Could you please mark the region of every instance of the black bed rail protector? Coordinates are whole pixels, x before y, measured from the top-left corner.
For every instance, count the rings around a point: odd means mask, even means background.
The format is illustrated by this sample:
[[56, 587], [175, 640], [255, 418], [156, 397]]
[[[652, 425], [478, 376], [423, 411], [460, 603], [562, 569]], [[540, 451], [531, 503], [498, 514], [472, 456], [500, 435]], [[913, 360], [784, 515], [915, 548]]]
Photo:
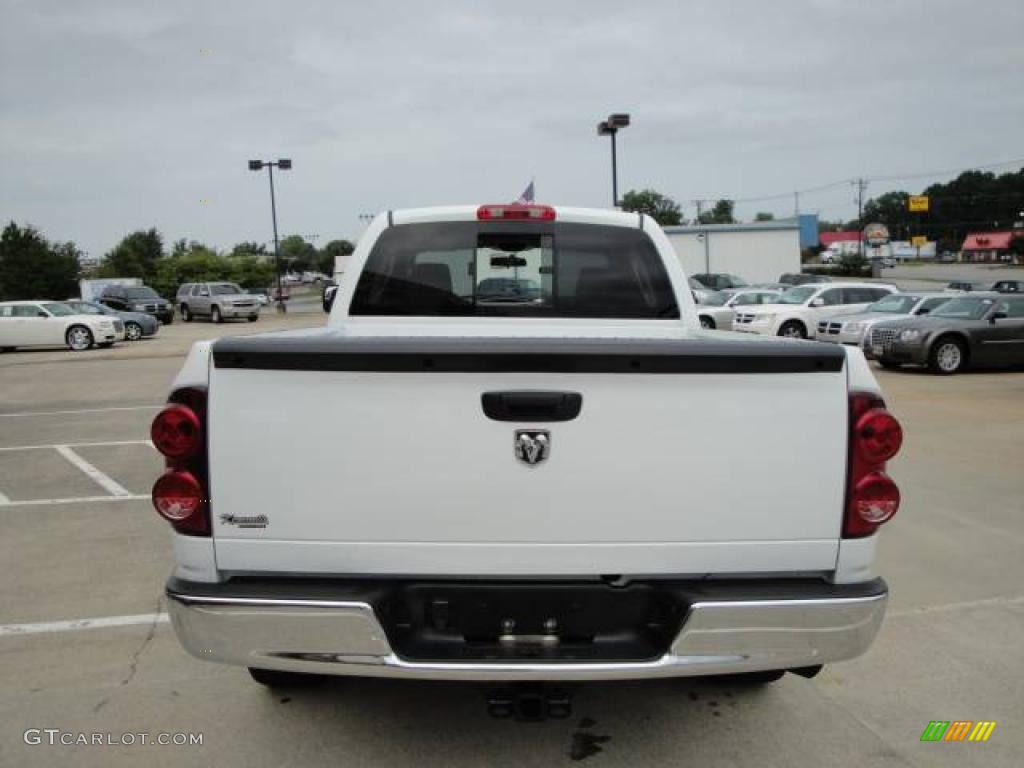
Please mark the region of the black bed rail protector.
[[770, 373], [839, 372], [844, 365], [845, 351], [840, 345], [781, 339], [722, 340], [706, 338], [661, 340], [550, 338], [462, 338], [440, 337], [393, 338], [349, 337], [330, 334], [306, 337], [238, 337], [221, 339], [213, 344], [214, 365], [221, 369], [408, 372], [421, 371], [450, 372], [651, 373], [675, 374], [692, 373]]

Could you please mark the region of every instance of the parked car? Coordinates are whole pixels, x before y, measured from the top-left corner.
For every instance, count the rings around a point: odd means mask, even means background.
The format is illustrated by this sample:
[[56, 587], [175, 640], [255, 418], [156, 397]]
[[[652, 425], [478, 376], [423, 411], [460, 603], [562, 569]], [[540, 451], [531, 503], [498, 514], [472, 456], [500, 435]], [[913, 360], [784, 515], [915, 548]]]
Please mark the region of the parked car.
[[1024, 297], [992, 293], [955, 297], [925, 316], [886, 321], [875, 325], [865, 340], [864, 350], [867, 357], [878, 361], [883, 367], [894, 368], [904, 364], [924, 365], [937, 374], [952, 374], [970, 367], [985, 367], [1024, 364]]
[[806, 284], [827, 283], [832, 281], [831, 276], [803, 273], [785, 273], [780, 276], [778, 282], [790, 286], [797, 286]]
[[[857, 656], [870, 646], [883, 619], [888, 587], [875, 573], [876, 530], [897, 511], [900, 494], [883, 467], [900, 448], [901, 434], [859, 349], [786, 340], [702, 337], [679, 258], [653, 218], [613, 211], [498, 204], [393, 211], [385, 225], [369, 229], [351, 261], [352, 300], [332, 311], [328, 325], [294, 334], [238, 336], [194, 344], [149, 434], [169, 464], [152, 489], [153, 506], [172, 527], [177, 569], [166, 585], [167, 608], [180, 644], [198, 659], [248, 667], [255, 681], [270, 686], [297, 684], [310, 674], [495, 681], [595, 680], [733, 674], [764, 684], [791, 670], [810, 677], [824, 664]], [[540, 297], [484, 305], [472, 299], [477, 281], [506, 274], [514, 260], [518, 275], [541, 284]], [[794, 467], [814, 467], [792, 483]]]
[[782, 293], [778, 290], [745, 288], [723, 291], [712, 294], [708, 302], [697, 305], [698, 317], [702, 327], [706, 329], [732, 330], [735, 313], [738, 308], [763, 304], [774, 303]]
[[693, 278], [709, 288], [720, 291], [726, 289], [747, 287], [748, 283], [737, 276], [725, 273], [701, 273], [693, 275]]
[[870, 305], [861, 313], [824, 318], [818, 322], [816, 338], [823, 341], [859, 346], [868, 330], [875, 324], [898, 316], [907, 315], [915, 316], [927, 314], [959, 294], [936, 292], [915, 292], [911, 293], [898, 293], [887, 296]]
[[994, 283], [990, 290], [1001, 293], [1019, 293], [1024, 292], [1024, 281], [1020, 280], [1002, 280]]
[[154, 316], [144, 313], [119, 311], [96, 301], [86, 301], [79, 299], [70, 299], [64, 302], [78, 314], [101, 315], [120, 318], [124, 325], [124, 338], [129, 341], [135, 341], [147, 336], [153, 336], [158, 332], [160, 323]]
[[164, 324], [172, 324], [174, 316], [174, 309], [172, 304], [160, 296], [150, 287], [143, 285], [134, 286], [130, 285], [109, 285], [104, 288], [99, 302], [113, 309], [121, 311], [147, 313], [157, 318]]
[[963, 292], [980, 291], [986, 290], [986, 287], [982, 283], [974, 281], [957, 280], [955, 281], [951, 281], [947, 286], [946, 290], [951, 291]]
[[828, 316], [852, 314], [862, 311], [869, 305], [887, 295], [898, 292], [895, 286], [873, 283], [837, 283], [801, 285], [790, 289], [779, 296], [777, 303], [738, 311], [734, 323], [734, 330], [751, 333], [806, 339], [814, 336], [820, 319]]
[[691, 291], [691, 294], [696, 302], [701, 303], [707, 300], [707, 299], [714, 291], [697, 280], [691, 277], [688, 280], [688, 284]]
[[0, 350], [9, 351], [19, 347], [44, 346], [65, 346], [74, 351], [86, 350], [94, 346], [107, 347], [124, 338], [124, 325], [120, 319], [103, 315], [78, 313], [66, 304], [53, 301], [13, 301], [0, 303]]
[[220, 323], [227, 319], [245, 318], [250, 322], [254, 322], [258, 319], [261, 307], [258, 296], [246, 292], [236, 284], [228, 282], [205, 282], [201, 283], [185, 283], [178, 288], [176, 300], [183, 322], [190, 322], [196, 317], [207, 316], [213, 323]]
[[331, 311], [338, 287], [336, 283], [332, 280], [325, 284], [322, 296], [322, 304], [324, 312], [328, 313]]

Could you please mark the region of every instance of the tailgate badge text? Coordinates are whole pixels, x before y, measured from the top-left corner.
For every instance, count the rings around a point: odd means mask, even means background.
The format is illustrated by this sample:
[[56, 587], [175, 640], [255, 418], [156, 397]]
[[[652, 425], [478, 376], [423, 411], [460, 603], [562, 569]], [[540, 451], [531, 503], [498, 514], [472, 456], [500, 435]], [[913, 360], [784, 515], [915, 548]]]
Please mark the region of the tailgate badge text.
[[269, 520], [266, 515], [244, 516], [229, 514], [221, 514], [220, 521], [226, 525], [234, 525], [240, 528], [251, 529], [263, 529], [267, 527]]

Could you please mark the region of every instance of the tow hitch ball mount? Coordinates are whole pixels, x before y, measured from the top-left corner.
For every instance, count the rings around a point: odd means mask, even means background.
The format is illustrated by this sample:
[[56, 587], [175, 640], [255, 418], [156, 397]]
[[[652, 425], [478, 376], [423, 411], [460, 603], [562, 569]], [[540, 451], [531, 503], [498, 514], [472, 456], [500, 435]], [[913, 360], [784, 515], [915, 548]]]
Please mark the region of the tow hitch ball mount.
[[493, 689], [487, 693], [487, 701], [488, 713], [494, 718], [509, 718], [525, 722], [538, 722], [550, 719], [562, 719], [570, 717], [572, 709], [572, 698], [566, 690], [539, 684], [520, 683], [512, 686]]

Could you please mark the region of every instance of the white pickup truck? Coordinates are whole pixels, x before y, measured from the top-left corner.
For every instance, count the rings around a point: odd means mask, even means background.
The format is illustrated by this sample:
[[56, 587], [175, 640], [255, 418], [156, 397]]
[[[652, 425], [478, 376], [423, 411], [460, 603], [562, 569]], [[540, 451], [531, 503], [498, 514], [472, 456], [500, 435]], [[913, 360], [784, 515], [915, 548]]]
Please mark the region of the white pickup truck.
[[152, 490], [155, 507], [173, 526], [177, 567], [167, 586], [168, 608], [179, 640], [196, 658], [246, 666], [257, 681], [276, 686], [323, 674], [491, 681], [556, 681], [737, 674], [768, 682], [791, 670], [809, 676], [823, 664], [858, 656], [872, 643], [884, 614], [888, 588], [874, 571], [878, 527], [897, 511], [900, 493], [883, 469], [903, 439], [858, 348], [701, 330], [683, 271], [666, 236], [650, 217], [631, 213], [533, 205], [483, 205], [395, 211], [377, 217], [359, 243], [324, 328], [228, 338], [195, 344], [173, 386], [169, 404], [154, 420], [151, 437], [169, 465]]

